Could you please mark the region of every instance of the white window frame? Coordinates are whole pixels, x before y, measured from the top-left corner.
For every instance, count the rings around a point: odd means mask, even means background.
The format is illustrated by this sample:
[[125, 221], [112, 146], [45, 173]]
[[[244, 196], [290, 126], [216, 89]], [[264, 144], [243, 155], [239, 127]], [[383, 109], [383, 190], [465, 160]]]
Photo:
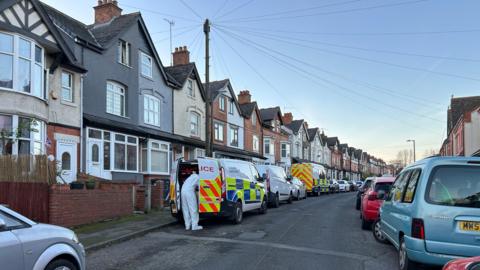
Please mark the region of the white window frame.
[[188, 79], [187, 82], [187, 95], [190, 97], [195, 98], [195, 90], [194, 83], [192, 79]]
[[[290, 144], [287, 142], [281, 142], [281, 146], [280, 150], [281, 158], [289, 158], [291, 154], [290, 151]], [[283, 155], [283, 148], [285, 145], [285, 154], [287, 155]]]
[[[198, 137], [200, 137], [200, 123], [201, 115], [198, 113], [194, 111], [191, 111], [190, 114], [190, 135]], [[197, 121], [196, 123], [192, 122], [194, 116], [195, 117]], [[193, 125], [196, 125], [196, 128], [194, 129], [192, 129]]]
[[[230, 138], [229, 145], [233, 147], [239, 147], [239, 127], [231, 125], [229, 127]], [[236, 144], [234, 144], [234, 139], [236, 135]]]
[[235, 114], [234, 113], [234, 100], [232, 99], [228, 99], [228, 113], [231, 115]]
[[[143, 52], [141, 52], [141, 53], [140, 62], [141, 60], [140, 66], [141, 75], [151, 79], [152, 77], [153, 79], [153, 58], [149, 55]], [[148, 72], [146, 75], [144, 72], [144, 68], [148, 68]], [[148, 62], [143, 62], [146, 60]]]
[[260, 149], [259, 148], [260, 146], [259, 141], [259, 137], [257, 135], [253, 135], [252, 138], [252, 147], [253, 151], [258, 153]]
[[[13, 33], [8, 32], [0, 31], [1, 34], [7, 35], [13, 37], [12, 49], [13, 47], [13, 52], [8, 52], [0, 51], [0, 54], [4, 55], [8, 55], [13, 58], [12, 63], [12, 88], [0, 87], [1, 90], [13, 91], [32, 96], [45, 100], [45, 87], [44, 83], [45, 79], [45, 65], [44, 48], [37, 43], [33, 40], [27, 37]], [[20, 59], [24, 59], [30, 61], [30, 92], [25, 92], [20, 89], [18, 76], [19, 74], [19, 63]], [[21, 39], [30, 42], [30, 58], [28, 59], [20, 56], [19, 47], [20, 42], [18, 41]], [[40, 81], [38, 84], [40, 85], [40, 92], [38, 95], [34, 93], [34, 89], [37, 84], [35, 80], [35, 67], [39, 67], [41, 72]], [[41, 48], [41, 63], [37, 62], [35, 56], [35, 51], [36, 47]]]
[[[274, 156], [275, 154], [274, 143], [274, 139], [269, 137], [265, 138], [264, 139], [264, 155]], [[268, 147], [268, 154], [266, 150], [267, 150], [267, 145]], [[267, 142], [269, 143], [266, 143]]]
[[[214, 122], [214, 140], [222, 142], [224, 142], [224, 124], [219, 122]], [[218, 129], [217, 127], [218, 125]]]
[[[16, 138], [13, 133], [12, 136], [6, 137], [13, 140], [12, 147], [12, 151], [11, 155], [18, 155], [18, 149], [20, 141], [30, 141], [30, 155], [38, 155], [45, 154], [46, 130], [46, 124], [42, 121], [35, 119], [27, 117], [17, 115], [5, 114], [0, 114], [0, 115], [4, 116], [8, 116], [12, 118], [12, 132], [15, 133], [17, 132], [19, 126], [20, 118], [26, 118], [34, 121], [38, 124], [34, 127], [29, 129], [34, 129], [37, 131], [29, 130], [30, 138], [22, 137]], [[35, 144], [41, 145], [40, 146], [39, 152], [35, 152]], [[35, 134], [38, 134], [38, 138], [35, 138]], [[0, 155], [2, 155], [1, 151]]]
[[253, 128], [254, 127], [256, 127], [257, 123], [257, 117], [256, 112], [255, 110], [252, 114], [251, 119]]
[[[73, 103], [73, 95], [74, 97], [73, 89], [74, 81], [73, 83], [74, 78], [73, 73], [70, 72], [65, 70], [62, 70], [61, 75], [61, 95], [62, 101]], [[63, 83], [63, 77], [64, 75], [68, 75], [70, 79], [70, 85], [68, 86], [64, 86]], [[69, 98], [67, 99], [64, 98], [64, 91], [68, 91], [69, 95]]]
[[225, 104], [225, 98], [224, 96], [220, 96], [219, 101], [219, 107], [220, 111], [224, 112], [226, 111]]
[[[158, 127], [160, 127], [161, 123], [161, 101], [160, 99], [156, 97], [151, 95], [145, 94], [144, 97], [144, 123], [150, 125]], [[155, 104], [158, 109], [156, 112], [155, 109]], [[150, 106], [151, 104], [153, 108]]]
[[[126, 89], [124, 86], [117, 83], [111, 81], [107, 81], [106, 90], [106, 111], [107, 113], [123, 117], [127, 116], [126, 115], [126, 105], [125, 107], [126, 99]], [[115, 108], [115, 104], [117, 97], [120, 102], [120, 104], [118, 104], [119, 108], [120, 112], [117, 112]], [[111, 100], [109, 100], [109, 95], [111, 96]], [[110, 101], [113, 103], [109, 104], [109, 102]], [[109, 89], [109, 86], [111, 86], [111, 89]]]
[[[117, 62], [121, 64], [130, 67], [130, 66], [131, 58], [130, 60], [131, 54], [131, 44], [128, 42], [123, 40], [119, 40], [118, 44], [117, 53]], [[123, 62], [123, 51], [125, 48], [125, 62]]]
[[[170, 153], [171, 146], [170, 143], [164, 141], [154, 140], [149, 140], [147, 143], [147, 148], [142, 147], [141, 151], [147, 150], [147, 170], [142, 173], [150, 174], [169, 175], [170, 173], [170, 168], [171, 164]], [[167, 154], [166, 158], [167, 164], [167, 170], [162, 172], [163, 171], [156, 171], [152, 170], [152, 151], [156, 151], [165, 153]], [[154, 144], [158, 144], [159, 148], [154, 148], [153, 146]], [[166, 147], [166, 149], [162, 149], [162, 147]], [[143, 160], [142, 160], [142, 164], [145, 161]], [[142, 165], [143, 168], [143, 164]]]

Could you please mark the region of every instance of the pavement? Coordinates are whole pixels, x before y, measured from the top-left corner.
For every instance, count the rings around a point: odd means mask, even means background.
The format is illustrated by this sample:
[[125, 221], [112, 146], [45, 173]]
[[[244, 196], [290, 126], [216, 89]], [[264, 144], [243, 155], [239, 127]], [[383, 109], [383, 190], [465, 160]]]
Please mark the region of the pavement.
[[347, 193], [313, 197], [291, 204], [282, 204], [278, 209], [269, 209], [266, 215], [246, 213], [242, 225], [233, 225], [230, 221], [216, 219], [202, 220], [203, 231], [185, 231], [181, 224], [169, 225], [123, 242], [119, 242], [88, 252], [87, 257], [87, 270], [136, 269], [140, 270], [175, 269], [229, 269], [234, 270], [253, 269], [298, 269], [383, 270], [397, 269], [397, 252], [393, 246], [375, 242], [371, 231], [362, 231], [358, 211], [354, 210], [355, 193]]

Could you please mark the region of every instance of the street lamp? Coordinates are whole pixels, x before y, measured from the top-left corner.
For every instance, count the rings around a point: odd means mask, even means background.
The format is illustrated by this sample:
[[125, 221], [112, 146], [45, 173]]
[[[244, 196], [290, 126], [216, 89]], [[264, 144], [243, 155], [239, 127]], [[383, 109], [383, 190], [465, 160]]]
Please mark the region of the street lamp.
[[412, 142], [413, 144], [413, 150], [414, 162], [416, 162], [416, 152], [415, 145], [415, 141], [414, 139], [410, 139], [406, 141], [408, 142]]

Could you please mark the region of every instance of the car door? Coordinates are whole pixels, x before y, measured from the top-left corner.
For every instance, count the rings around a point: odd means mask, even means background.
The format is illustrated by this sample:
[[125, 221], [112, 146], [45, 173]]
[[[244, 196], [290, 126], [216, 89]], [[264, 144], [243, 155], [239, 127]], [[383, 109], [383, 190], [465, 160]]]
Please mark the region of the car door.
[[0, 229], [0, 261], [3, 267], [8, 267], [9, 270], [24, 270], [24, 262], [22, 245], [19, 239], [15, 235], [12, 231], [16, 228], [25, 226], [25, 225], [13, 217], [10, 216], [5, 213], [0, 211], [0, 219], [7, 225], [2, 229]]
[[404, 221], [401, 220], [405, 218], [404, 213], [404, 206], [402, 203], [404, 193], [408, 179], [412, 171], [405, 171], [400, 174], [395, 181], [392, 187], [392, 190], [383, 204], [380, 211], [381, 223], [383, 232], [393, 241], [398, 248], [399, 232], [399, 228]]

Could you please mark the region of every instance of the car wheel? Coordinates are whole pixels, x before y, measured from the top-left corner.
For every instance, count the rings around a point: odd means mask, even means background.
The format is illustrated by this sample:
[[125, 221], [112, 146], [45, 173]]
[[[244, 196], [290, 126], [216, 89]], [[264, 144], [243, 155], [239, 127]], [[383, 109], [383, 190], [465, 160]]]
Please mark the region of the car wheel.
[[361, 220], [361, 227], [363, 230], [367, 230], [370, 229], [371, 225], [371, 224], [364, 219], [362, 215]]
[[381, 230], [381, 223], [380, 219], [379, 219], [375, 221], [372, 226], [372, 230], [375, 240], [376, 240], [380, 243], [387, 244], [387, 241], [385, 236]]
[[417, 269], [417, 263], [414, 262], [409, 259], [408, 256], [406, 246], [403, 237], [400, 239], [399, 256], [399, 269], [402, 270], [412, 270]]
[[357, 198], [356, 203], [356, 210], [360, 210], [360, 200], [361, 199]]
[[290, 193], [289, 198], [287, 202], [288, 204], [292, 204], [293, 200], [293, 196], [292, 193]]
[[259, 210], [259, 214], [266, 214], [267, 212], [267, 202], [265, 198], [262, 202], [261, 207]]
[[276, 208], [278, 208], [280, 204], [279, 194], [277, 192], [275, 199], [273, 207]]
[[58, 259], [49, 263], [45, 269], [46, 270], [76, 270], [78, 269], [76, 265], [70, 261], [65, 259]]
[[236, 224], [240, 224], [242, 222], [243, 218], [243, 213], [242, 204], [239, 200], [239, 202], [237, 202], [234, 209], [233, 218], [233, 223]]
[[301, 198], [300, 197], [300, 192], [298, 190], [297, 194], [296, 199], [298, 202]]

